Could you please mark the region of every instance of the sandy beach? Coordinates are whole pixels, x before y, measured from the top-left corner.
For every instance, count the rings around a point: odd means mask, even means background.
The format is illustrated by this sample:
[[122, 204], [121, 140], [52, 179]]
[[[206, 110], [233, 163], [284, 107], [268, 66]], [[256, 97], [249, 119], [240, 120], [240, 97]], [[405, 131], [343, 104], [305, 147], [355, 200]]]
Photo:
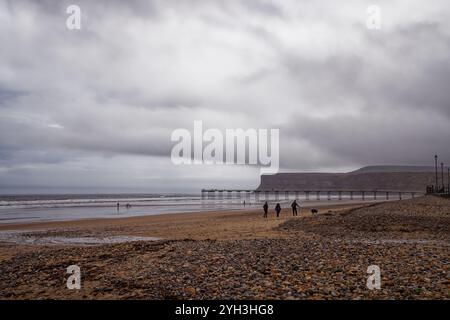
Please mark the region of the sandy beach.
[[[88, 219], [69, 221], [58, 221], [12, 224], [0, 224], [0, 231], [13, 230], [48, 230], [52, 232], [61, 232], [83, 234], [99, 234], [103, 235], [120, 234], [160, 237], [166, 239], [180, 239], [189, 238], [197, 240], [208, 239], [222, 240], [227, 239], [243, 239], [247, 237], [270, 237], [274, 227], [292, 216], [290, 208], [284, 208], [277, 220], [273, 207], [267, 219], [262, 219], [262, 209], [252, 209], [246, 210], [229, 210], [217, 211], [153, 215], [110, 219]], [[317, 207], [320, 213], [324, 213], [330, 210], [339, 211], [368, 205], [368, 203], [345, 203], [340, 205], [323, 203]], [[309, 216], [311, 206], [305, 205], [300, 211], [300, 216]]]
[[[266, 220], [260, 210], [228, 211], [156, 215], [117, 219], [93, 219], [89, 220], [1, 225], [0, 258], [0, 297], [4, 299], [370, 299], [450, 299], [449, 263], [450, 251], [450, 200], [433, 197], [423, 197], [415, 199], [367, 204], [346, 204], [320, 207], [318, 215], [312, 217], [309, 208], [302, 208], [299, 217], [292, 217], [289, 209], [283, 209], [280, 219], [272, 212]], [[79, 265], [82, 273], [82, 290], [66, 289], [66, 267], [73, 264]], [[366, 287], [367, 267], [375, 264], [381, 268], [382, 286], [380, 290], [370, 290]], [[84, 243], [82, 239], [102, 239], [104, 243]], [[76, 243], [64, 243], [64, 239], [77, 239]], [[108, 239], [116, 239], [118, 243], [108, 243]]]

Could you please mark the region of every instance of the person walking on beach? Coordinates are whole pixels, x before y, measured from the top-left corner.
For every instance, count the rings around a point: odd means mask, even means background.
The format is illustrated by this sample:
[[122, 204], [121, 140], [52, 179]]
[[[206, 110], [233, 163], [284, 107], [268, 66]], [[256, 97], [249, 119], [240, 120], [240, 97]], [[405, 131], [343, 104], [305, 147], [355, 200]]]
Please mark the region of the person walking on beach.
[[262, 217], [267, 218], [268, 209], [268, 205], [267, 201], [266, 201], [263, 206], [264, 214], [264, 216]]
[[119, 212], [120, 205], [119, 201], [117, 204], [117, 209]]
[[300, 206], [296, 201], [295, 199], [291, 205], [293, 216], [298, 216], [297, 207], [300, 208]]
[[278, 218], [281, 211], [281, 208], [280, 203], [277, 203], [275, 207], [276, 214], [277, 218]]

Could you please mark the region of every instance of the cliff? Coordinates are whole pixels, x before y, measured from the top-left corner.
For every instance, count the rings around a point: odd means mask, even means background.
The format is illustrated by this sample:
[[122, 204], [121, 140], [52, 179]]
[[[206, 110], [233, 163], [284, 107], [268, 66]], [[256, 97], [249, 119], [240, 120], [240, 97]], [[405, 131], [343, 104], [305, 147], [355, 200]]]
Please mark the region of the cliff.
[[[273, 175], [262, 175], [258, 191], [282, 190], [317, 190], [321, 191], [346, 190], [365, 190], [369, 191], [376, 190], [384, 190], [415, 191], [424, 192], [427, 185], [431, 185], [435, 184], [435, 178], [434, 167], [402, 166], [370, 166], [346, 173], [280, 173]], [[439, 170], [439, 183], [441, 183], [440, 176]]]

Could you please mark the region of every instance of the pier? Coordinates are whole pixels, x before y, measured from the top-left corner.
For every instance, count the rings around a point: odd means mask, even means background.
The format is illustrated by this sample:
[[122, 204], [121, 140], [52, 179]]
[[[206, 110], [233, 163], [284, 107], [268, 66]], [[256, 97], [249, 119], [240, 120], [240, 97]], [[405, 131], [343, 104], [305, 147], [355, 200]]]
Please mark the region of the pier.
[[253, 199], [256, 201], [265, 200], [263, 201], [274, 200], [282, 200], [299, 199], [302, 195], [307, 202], [312, 198], [317, 201], [325, 200], [344, 200], [342, 199], [352, 200], [359, 199], [364, 200], [368, 199], [375, 200], [390, 200], [408, 198], [414, 198], [426, 193], [418, 191], [390, 190], [262, 190], [240, 189], [202, 189], [201, 192], [202, 199]]

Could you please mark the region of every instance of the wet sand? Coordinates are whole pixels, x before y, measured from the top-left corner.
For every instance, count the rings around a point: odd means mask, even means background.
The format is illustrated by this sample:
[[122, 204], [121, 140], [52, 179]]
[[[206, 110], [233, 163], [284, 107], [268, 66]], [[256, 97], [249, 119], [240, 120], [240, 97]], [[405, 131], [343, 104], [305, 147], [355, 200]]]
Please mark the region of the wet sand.
[[[26, 252], [43, 249], [42, 244], [54, 247], [64, 247], [61, 241], [39, 241], [39, 238], [68, 238], [67, 246], [77, 245], [71, 239], [76, 238], [80, 239], [117, 236], [130, 237], [151, 237], [168, 240], [180, 240], [184, 239], [203, 240], [211, 239], [216, 240], [247, 239], [258, 238], [285, 237], [283, 233], [278, 232], [274, 228], [288, 219], [292, 217], [291, 209], [284, 208], [281, 212], [279, 219], [275, 217], [275, 213], [271, 210], [267, 219], [262, 219], [262, 210], [219, 211], [191, 213], [166, 214], [110, 219], [89, 219], [70, 221], [59, 221], [13, 224], [0, 224], [0, 261], [9, 259], [19, 252]], [[337, 211], [352, 208], [370, 205], [370, 203], [358, 203], [338, 205], [329, 205], [325, 201], [321, 207], [314, 206], [319, 210], [319, 214], [333, 210]], [[309, 207], [305, 206], [298, 212], [302, 216], [311, 215]], [[18, 233], [18, 237], [11, 242], [10, 232]], [[37, 238], [37, 241], [29, 241], [30, 237]], [[37, 249], [33, 242], [41, 245]]]
[[[123, 235], [156, 237], [166, 239], [183, 239], [188, 238], [197, 240], [206, 239], [214, 239], [219, 240], [277, 236], [280, 234], [272, 229], [292, 216], [291, 209], [284, 208], [281, 212], [280, 217], [276, 218], [273, 209], [269, 213], [268, 219], [262, 219], [262, 210], [251, 209], [247, 210], [219, 211], [188, 213], [154, 215], [112, 219], [89, 219], [74, 221], [62, 221], [9, 224], [0, 225], [0, 232], [10, 230], [33, 231], [44, 231], [48, 234], [110, 235]], [[359, 203], [336, 205], [329, 205], [325, 202], [322, 206], [316, 207], [321, 214], [330, 210], [337, 211], [369, 205], [368, 203]], [[300, 216], [311, 216], [310, 208], [305, 206], [299, 212]]]

